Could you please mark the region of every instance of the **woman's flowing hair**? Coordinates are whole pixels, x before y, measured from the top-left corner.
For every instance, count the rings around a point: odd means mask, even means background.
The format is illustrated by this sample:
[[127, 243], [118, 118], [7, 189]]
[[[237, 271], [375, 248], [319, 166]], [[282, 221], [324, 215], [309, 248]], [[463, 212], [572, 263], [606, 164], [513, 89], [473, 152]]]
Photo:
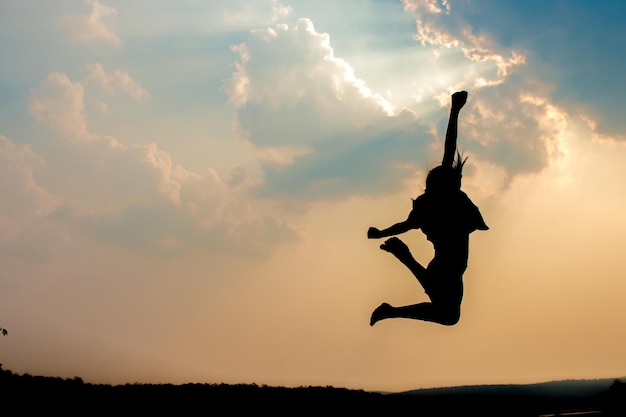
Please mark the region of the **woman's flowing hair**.
[[463, 157], [463, 156], [457, 149], [457, 153], [456, 158], [453, 164], [453, 170], [460, 180], [462, 176], [462, 172], [464, 165], [469, 157]]

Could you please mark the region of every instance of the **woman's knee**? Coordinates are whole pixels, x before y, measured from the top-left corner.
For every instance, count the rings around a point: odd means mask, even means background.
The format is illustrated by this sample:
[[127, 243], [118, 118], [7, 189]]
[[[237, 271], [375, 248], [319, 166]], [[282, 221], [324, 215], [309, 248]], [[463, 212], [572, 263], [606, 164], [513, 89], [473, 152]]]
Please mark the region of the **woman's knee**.
[[458, 323], [460, 319], [460, 306], [446, 306], [440, 309], [440, 323], [448, 326], [452, 326]]

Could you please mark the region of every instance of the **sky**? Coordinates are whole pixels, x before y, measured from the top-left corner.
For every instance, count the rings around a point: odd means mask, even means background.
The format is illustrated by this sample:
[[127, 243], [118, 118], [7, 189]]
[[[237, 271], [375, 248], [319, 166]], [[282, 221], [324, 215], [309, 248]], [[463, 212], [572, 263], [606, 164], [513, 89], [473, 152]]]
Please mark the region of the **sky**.
[[[250, 383], [290, 387], [316, 385], [380, 391], [399, 391], [432, 387], [621, 377], [626, 375], [626, 288], [623, 243], [626, 232], [626, 117], [625, 1], [334, 0], [132, 0], [68, 0], [64, 2], [0, 0], [0, 326], [9, 332], [0, 339], [0, 363], [12, 372], [71, 378], [78, 376], [91, 383]], [[440, 163], [452, 92], [466, 89], [470, 97], [459, 118], [459, 147], [467, 158], [462, 186], [479, 208], [491, 230], [472, 233], [461, 320], [455, 327], [397, 318], [369, 326], [371, 311], [383, 301], [402, 306], [428, 300], [409, 271], [365, 235], [370, 225], [382, 228], [407, 218], [412, 199], [423, 193], [426, 171]], [[402, 236], [419, 262], [428, 263], [434, 251], [420, 230]]]

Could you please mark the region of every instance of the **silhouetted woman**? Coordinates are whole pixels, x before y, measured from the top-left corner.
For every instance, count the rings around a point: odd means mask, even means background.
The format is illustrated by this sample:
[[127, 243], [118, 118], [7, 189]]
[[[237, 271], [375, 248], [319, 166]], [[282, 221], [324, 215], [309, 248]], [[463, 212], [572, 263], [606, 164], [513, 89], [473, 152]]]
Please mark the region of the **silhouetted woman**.
[[394, 318], [406, 318], [434, 322], [446, 325], [454, 325], [459, 321], [463, 290], [462, 276], [467, 267], [469, 252], [469, 235], [476, 230], [489, 230], [479, 210], [461, 189], [462, 170], [464, 163], [456, 149], [458, 116], [467, 99], [467, 92], [463, 91], [452, 94], [452, 104], [445, 142], [442, 164], [429, 172], [426, 179], [426, 188], [423, 194], [413, 201], [413, 207], [406, 220], [382, 230], [372, 227], [368, 229], [367, 238], [376, 239], [397, 235], [413, 229], [421, 229], [434, 247], [434, 257], [426, 268], [416, 261], [405, 244], [396, 236], [385, 241], [379, 248], [391, 253], [409, 269], [421, 284], [431, 301], [397, 308], [385, 302], [376, 308], [371, 315], [370, 326], [383, 319]]

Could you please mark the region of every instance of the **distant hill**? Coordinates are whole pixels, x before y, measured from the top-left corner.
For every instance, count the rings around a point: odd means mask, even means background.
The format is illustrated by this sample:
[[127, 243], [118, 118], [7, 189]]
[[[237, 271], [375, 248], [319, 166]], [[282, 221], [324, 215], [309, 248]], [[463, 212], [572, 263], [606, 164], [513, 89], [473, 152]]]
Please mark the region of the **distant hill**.
[[565, 380], [526, 384], [475, 385], [446, 387], [412, 390], [399, 393], [397, 394], [408, 394], [420, 396], [445, 395], [488, 395], [517, 394], [547, 396], [581, 396], [596, 395], [606, 390], [617, 380], [622, 380], [626, 381], [626, 377], [619, 378], [582, 380]]
[[153, 413], [182, 416], [191, 415], [244, 415], [270, 413], [274, 416], [281, 415], [369, 415], [374, 414], [389, 415], [408, 412], [416, 416], [489, 416], [520, 417], [564, 414], [570, 411], [586, 412], [591, 411], [603, 416], [626, 416], [626, 384], [617, 379], [561, 381], [524, 385], [502, 385], [468, 386], [417, 390], [388, 394], [331, 387], [302, 387], [294, 388], [263, 386], [252, 384], [140, 384], [110, 385], [85, 383], [79, 376], [71, 379], [16, 374], [0, 368], [0, 394], [3, 410], [12, 410], [13, 415], [26, 415], [58, 412], [65, 415], [136, 414], [145, 415]]
[[[578, 380], [568, 380], [529, 384], [515, 384], [462, 386], [412, 390], [391, 395], [409, 396], [418, 399], [426, 407], [454, 411], [460, 408], [478, 410], [484, 409], [489, 414], [498, 414], [499, 410], [509, 409], [513, 410], [514, 415], [573, 415], [596, 414], [603, 410], [603, 415], [608, 415], [608, 409], [614, 410], [620, 403], [623, 414], [615, 414], [626, 417], [626, 409], [624, 405], [626, 399], [626, 383], [622, 383], [620, 377], [610, 379]], [[511, 415], [504, 412], [502, 415]]]

